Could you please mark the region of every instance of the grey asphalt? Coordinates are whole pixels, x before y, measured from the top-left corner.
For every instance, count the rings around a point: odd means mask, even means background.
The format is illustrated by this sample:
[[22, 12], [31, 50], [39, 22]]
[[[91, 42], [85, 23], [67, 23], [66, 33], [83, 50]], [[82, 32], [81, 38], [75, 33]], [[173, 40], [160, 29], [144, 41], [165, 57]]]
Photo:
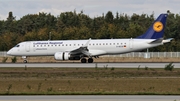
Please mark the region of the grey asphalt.
[[146, 95], [118, 95], [112, 96], [114, 95], [103, 95], [99, 96], [98, 94], [98, 96], [86, 95], [85, 96], [81, 95], [68, 95], [66, 96], [0, 96], [0, 101], [180, 101], [180, 96], [168, 96], [163, 95], [159, 96], [153, 95], [154, 96], [148, 95], [150, 96]]
[[[115, 68], [142, 68], [148, 67], [149, 68], [163, 68], [170, 63], [25, 63], [27, 64], [23, 63], [2, 63], [1, 62], [0, 67], [58, 67], [73, 68], [85, 68], [83, 67], [94, 68], [96, 67], [101, 68], [106, 68], [104, 67], [110, 68], [114, 67]], [[173, 63], [175, 69], [176, 68], [180, 68], [180, 63]]]

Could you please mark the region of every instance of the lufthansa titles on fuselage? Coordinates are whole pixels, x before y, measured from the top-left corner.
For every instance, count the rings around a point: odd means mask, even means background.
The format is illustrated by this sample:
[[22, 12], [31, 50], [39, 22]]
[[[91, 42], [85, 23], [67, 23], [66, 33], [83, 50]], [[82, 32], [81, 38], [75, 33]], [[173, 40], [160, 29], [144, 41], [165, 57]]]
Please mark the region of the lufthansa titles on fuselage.
[[[42, 45], [40, 46], [45, 45], [59, 45], [64, 43], [62, 42], [34, 42], [33, 45]], [[43, 47], [40, 47], [36, 48], [36, 50], [47, 50], [47, 48]]]
[[37, 45], [45, 45], [48, 44], [46, 45], [50, 44], [54, 44], [52, 45], [59, 44], [63, 44], [63, 42], [35, 42], [32, 44]]

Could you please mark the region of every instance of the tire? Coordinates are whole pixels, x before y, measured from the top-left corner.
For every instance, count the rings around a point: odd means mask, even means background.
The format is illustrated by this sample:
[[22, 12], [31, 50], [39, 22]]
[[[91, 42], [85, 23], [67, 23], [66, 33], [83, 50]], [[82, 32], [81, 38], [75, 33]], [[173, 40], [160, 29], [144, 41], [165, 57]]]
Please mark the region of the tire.
[[88, 63], [93, 63], [93, 58], [89, 58], [88, 61]]
[[87, 62], [86, 58], [82, 58], [81, 61], [81, 63], [86, 63]]
[[27, 63], [27, 60], [22, 61], [25, 63]]

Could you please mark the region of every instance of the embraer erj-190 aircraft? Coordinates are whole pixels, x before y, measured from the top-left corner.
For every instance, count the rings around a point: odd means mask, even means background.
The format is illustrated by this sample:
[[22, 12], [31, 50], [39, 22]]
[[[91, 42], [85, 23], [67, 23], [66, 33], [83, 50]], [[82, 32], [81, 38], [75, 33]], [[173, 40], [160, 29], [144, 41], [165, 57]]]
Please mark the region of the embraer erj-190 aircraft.
[[55, 60], [81, 60], [82, 63], [93, 63], [93, 58], [97, 58], [98, 56], [105, 55], [112, 55], [126, 53], [131, 52], [138, 51], [149, 48], [158, 46], [171, 41], [173, 39], [172, 38], [164, 40], [163, 37], [166, 20], [168, 15], [166, 14], [161, 14], [154, 22], [147, 31], [143, 34], [135, 38], [123, 39], [101, 39], [91, 40], [93, 39], [85, 40], [56, 40], [50, 41], [52, 40], [44, 41], [28, 41], [22, 42], [18, 44], [7, 52], [8, 55], [15, 56], [22, 56], [22, 59], [23, 57], [25, 63], [27, 63], [27, 61], [26, 57], [33, 56], [54, 56]]

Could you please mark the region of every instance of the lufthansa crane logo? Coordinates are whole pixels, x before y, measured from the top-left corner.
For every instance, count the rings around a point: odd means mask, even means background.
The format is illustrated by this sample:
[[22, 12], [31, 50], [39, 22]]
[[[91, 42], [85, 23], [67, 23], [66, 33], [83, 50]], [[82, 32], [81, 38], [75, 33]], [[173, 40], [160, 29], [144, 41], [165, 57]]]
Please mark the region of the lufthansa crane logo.
[[154, 31], [159, 32], [163, 30], [163, 24], [162, 23], [158, 21], [159, 22], [155, 22], [153, 26]]

